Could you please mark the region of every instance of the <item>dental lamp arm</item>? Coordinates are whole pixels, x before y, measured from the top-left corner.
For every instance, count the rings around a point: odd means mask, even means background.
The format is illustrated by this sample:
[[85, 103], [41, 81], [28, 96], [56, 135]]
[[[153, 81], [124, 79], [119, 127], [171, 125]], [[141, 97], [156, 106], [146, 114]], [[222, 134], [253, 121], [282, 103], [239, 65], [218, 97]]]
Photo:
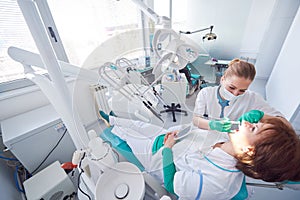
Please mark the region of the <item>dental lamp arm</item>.
[[153, 20], [155, 24], [162, 25], [163, 25], [164, 28], [170, 28], [171, 26], [171, 22], [169, 18], [165, 16], [160, 16], [156, 13], [150, 8], [141, 0], [132, 0], [133, 3], [136, 4], [139, 9], [146, 15]]
[[199, 32], [210, 29], [210, 32], [206, 34], [204, 34], [206, 35], [202, 37], [203, 41], [205, 39], [209, 40], [213, 40], [217, 39], [217, 35], [216, 34], [212, 32], [214, 26], [212, 25], [208, 28], [206, 28], [194, 31], [187, 31], [185, 32], [181, 31], [178, 33], [183, 34], [191, 34]]
[[213, 25], [207, 28], [202, 29], [194, 31], [189, 31], [183, 32], [185, 31], [179, 31], [179, 33], [187, 34], [191, 34], [203, 31], [211, 29], [210, 30], [211, 33], [214, 26]]
[[[24, 65], [36, 66], [41, 68], [46, 69], [40, 55], [26, 50], [15, 47], [9, 47], [8, 49], [8, 53], [11, 58], [16, 61], [19, 62]], [[98, 82], [99, 77], [97, 73], [91, 70], [86, 69], [78, 67], [69, 63], [64, 62], [62, 61], [58, 61], [61, 67], [62, 72], [67, 75], [74, 75], [79, 77], [87, 81], [94, 83]]]

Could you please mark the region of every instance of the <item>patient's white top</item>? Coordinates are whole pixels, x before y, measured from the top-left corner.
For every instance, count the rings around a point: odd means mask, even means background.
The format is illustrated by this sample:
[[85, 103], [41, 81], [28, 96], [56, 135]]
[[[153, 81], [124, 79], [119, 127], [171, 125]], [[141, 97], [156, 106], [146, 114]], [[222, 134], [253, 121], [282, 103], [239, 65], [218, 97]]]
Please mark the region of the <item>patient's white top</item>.
[[[199, 191], [200, 182], [199, 171], [201, 171], [203, 179], [203, 186], [200, 199], [229, 199], [239, 192], [243, 178], [243, 174], [239, 172], [228, 172], [218, 168], [202, 157], [205, 155], [214, 163], [224, 168], [231, 170], [236, 170], [235, 167], [236, 160], [219, 148], [212, 149], [212, 146], [217, 143], [229, 140], [226, 134], [213, 131], [204, 130], [196, 128], [188, 135], [174, 145], [172, 149], [174, 162], [177, 169], [174, 178], [174, 186], [175, 192], [179, 195], [181, 199], [187, 200], [195, 197]], [[152, 150], [153, 142], [156, 136], [178, 128], [179, 127], [173, 127], [168, 130], [165, 130], [160, 127], [150, 124], [126, 119], [114, 118], [112, 116], [115, 125], [112, 132], [128, 143], [136, 157], [138, 158], [145, 168], [145, 170], [163, 183], [162, 148], [152, 156]]]
[[[260, 110], [269, 115], [274, 116], [284, 116], [280, 112], [276, 110], [272, 107], [264, 100], [262, 96], [252, 91], [247, 90], [246, 92], [233, 102], [229, 102], [229, 106], [224, 107], [224, 116], [232, 120], [237, 120], [243, 114], [251, 110]], [[220, 118], [221, 108], [217, 95], [218, 89], [218, 85], [213, 87], [207, 87], [201, 90], [198, 94], [195, 102], [194, 115], [203, 117], [202, 116], [205, 114], [212, 118]]]
[[[236, 159], [219, 148], [211, 148], [216, 142], [226, 141], [226, 137], [222, 134], [211, 131], [205, 131], [200, 129], [196, 129], [187, 137], [178, 143], [176, 143], [172, 149], [173, 153], [173, 158], [177, 171], [174, 178], [174, 192], [183, 200], [194, 199], [199, 191], [200, 184], [200, 179], [199, 174], [202, 173], [202, 189], [200, 199], [211, 199], [215, 200], [220, 199], [230, 199], [235, 196], [238, 192], [240, 190], [244, 175], [235, 168]], [[159, 151], [151, 158], [152, 169], [162, 169], [161, 161], [162, 157], [161, 151]], [[153, 175], [157, 177], [163, 177], [162, 170], [155, 170]], [[204, 155], [211, 161], [220, 167], [234, 172], [226, 171], [217, 167], [204, 158]]]

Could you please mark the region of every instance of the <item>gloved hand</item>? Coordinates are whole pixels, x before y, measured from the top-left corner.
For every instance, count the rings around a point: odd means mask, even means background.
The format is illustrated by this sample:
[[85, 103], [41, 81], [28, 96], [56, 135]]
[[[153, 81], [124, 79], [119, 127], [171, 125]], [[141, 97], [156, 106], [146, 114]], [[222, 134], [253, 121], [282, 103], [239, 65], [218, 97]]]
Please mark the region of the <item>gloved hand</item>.
[[263, 112], [259, 110], [252, 110], [250, 111], [245, 113], [238, 119], [240, 122], [244, 120], [245, 121], [247, 121], [251, 123], [256, 123], [261, 120], [261, 119], [264, 115], [264, 112]]
[[231, 124], [230, 120], [227, 118], [225, 118], [221, 120], [210, 120], [209, 122], [209, 126], [211, 130], [216, 130], [222, 132], [230, 132]]

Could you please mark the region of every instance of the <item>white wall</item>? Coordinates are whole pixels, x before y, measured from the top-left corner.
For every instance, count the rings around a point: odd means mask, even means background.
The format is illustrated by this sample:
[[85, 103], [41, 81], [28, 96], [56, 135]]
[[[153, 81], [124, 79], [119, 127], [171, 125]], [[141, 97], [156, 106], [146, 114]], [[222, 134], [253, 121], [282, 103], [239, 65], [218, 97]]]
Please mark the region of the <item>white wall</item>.
[[240, 51], [240, 56], [247, 58], [248, 58], [253, 61], [256, 59], [260, 49], [261, 43], [263, 41], [263, 37], [270, 24], [270, 19], [276, 0], [263, 0], [265, 1], [257, 0], [253, 0], [246, 24], [246, 27], [244, 33]]
[[205, 32], [191, 35], [190, 37], [197, 41], [200, 45], [206, 49], [211, 56], [220, 59], [230, 59], [238, 57], [249, 58], [249, 61], [256, 62], [255, 64], [257, 71], [257, 79], [267, 80], [271, 72], [282, 45], [299, 5], [300, 0], [263, 0], [246, 0], [242, 1], [236, 0], [188, 0], [186, 30], [195, 30], [213, 25], [215, 26], [213, 31], [217, 34], [218, 38], [214, 41], [202, 41], [202, 37]]
[[[257, 51], [256, 47], [249, 46], [249, 44], [258, 46], [260, 41], [260, 37], [253, 37], [252, 33], [254, 32], [258, 33], [262, 30], [263, 24], [266, 20], [265, 14], [259, 9], [253, 9], [254, 1], [257, 4], [264, 4], [257, 0], [246, 0], [242, 1], [236, 0], [229, 0], [225, 1], [221, 0], [189, 0], [187, 8], [187, 30], [191, 30], [191, 31], [215, 25], [213, 31], [218, 35], [217, 40], [213, 41], [214, 42], [208, 41], [203, 42], [202, 37], [206, 32], [191, 35], [191, 38], [195, 39], [199, 44], [206, 48], [212, 57], [219, 59], [232, 59], [236, 57], [240, 57], [241, 48], [244, 51]], [[261, 23], [257, 23], [257, 19], [261, 19]], [[249, 26], [251, 27], [251, 31], [249, 30]]]
[[266, 88], [266, 96], [270, 104], [282, 112], [289, 119], [293, 116], [298, 107], [300, 100], [299, 84], [300, 84], [299, 78], [300, 70], [299, 63], [297, 62], [299, 54], [300, 41], [299, 37], [300, 33], [300, 8], [298, 11], [292, 24], [290, 30], [284, 43], [277, 59], [273, 70], [267, 83]]
[[[257, 73], [257, 77], [267, 79], [270, 75], [277, 58], [281, 49], [290, 27], [292, 23], [298, 9], [300, 1], [298, 0], [286, 0], [284, 1], [280, 0], [276, 0], [269, 20], [262, 27], [262, 29], [265, 29], [264, 35], [260, 44], [256, 64]], [[267, 12], [269, 11], [267, 6], [262, 5], [263, 9]], [[256, 22], [261, 22], [258, 18]], [[272, 1], [274, 0], [268, 0], [268, 2]], [[264, 0], [259, 2], [265, 2]], [[255, 29], [255, 33], [258, 29]]]
[[214, 25], [214, 31], [218, 36], [217, 40], [208, 43], [202, 42], [202, 37], [205, 32], [196, 36], [194, 33], [194, 38], [208, 50], [211, 56], [220, 59], [231, 59], [239, 56], [239, 52], [244, 31], [246, 25], [246, 21], [248, 17], [250, 11], [252, 0], [247, 0], [243, 1], [235, 0], [226, 1], [220, 0], [192, 0], [190, 4], [188, 4], [187, 29], [195, 30], [207, 27]]

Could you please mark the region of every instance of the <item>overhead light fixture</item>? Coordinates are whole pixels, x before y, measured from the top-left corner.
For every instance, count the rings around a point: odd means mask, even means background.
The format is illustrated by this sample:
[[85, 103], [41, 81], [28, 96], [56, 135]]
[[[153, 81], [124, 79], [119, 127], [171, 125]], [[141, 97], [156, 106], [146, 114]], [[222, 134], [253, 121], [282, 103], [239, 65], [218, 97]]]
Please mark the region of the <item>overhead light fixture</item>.
[[207, 28], [202, 29], [194, 31], [189, 31], [185, 32], [183, 31], [179, 31], [180, 34], [191, 34], [201, 32], [207, 30], [211, 29], [210, 30], [210, 32], [206, 34], [202, 37], [203, 40], [207, 39], [208, 40], [214, 40], [218, 37], [217, 36], [216, 34], [212, 32], [214, 26], [213, 25]]
[[[153, 69], [152, 73], [157, 77], [161, 78], [161, 76], [165, 73], [167, 69], [171, 70], [179, 70], [185, 67], [187, 64], [196, 60], [199, 54], [198, 46], [195, 46], [195, 44], [181, 39], [179, 34], [172, 29], [159, 29], [155, 32], [152, 43], [153, 49], [156, 55], [159, 60], [158, 61]], [[164, 42], [166, 46], [160, 45]]]

